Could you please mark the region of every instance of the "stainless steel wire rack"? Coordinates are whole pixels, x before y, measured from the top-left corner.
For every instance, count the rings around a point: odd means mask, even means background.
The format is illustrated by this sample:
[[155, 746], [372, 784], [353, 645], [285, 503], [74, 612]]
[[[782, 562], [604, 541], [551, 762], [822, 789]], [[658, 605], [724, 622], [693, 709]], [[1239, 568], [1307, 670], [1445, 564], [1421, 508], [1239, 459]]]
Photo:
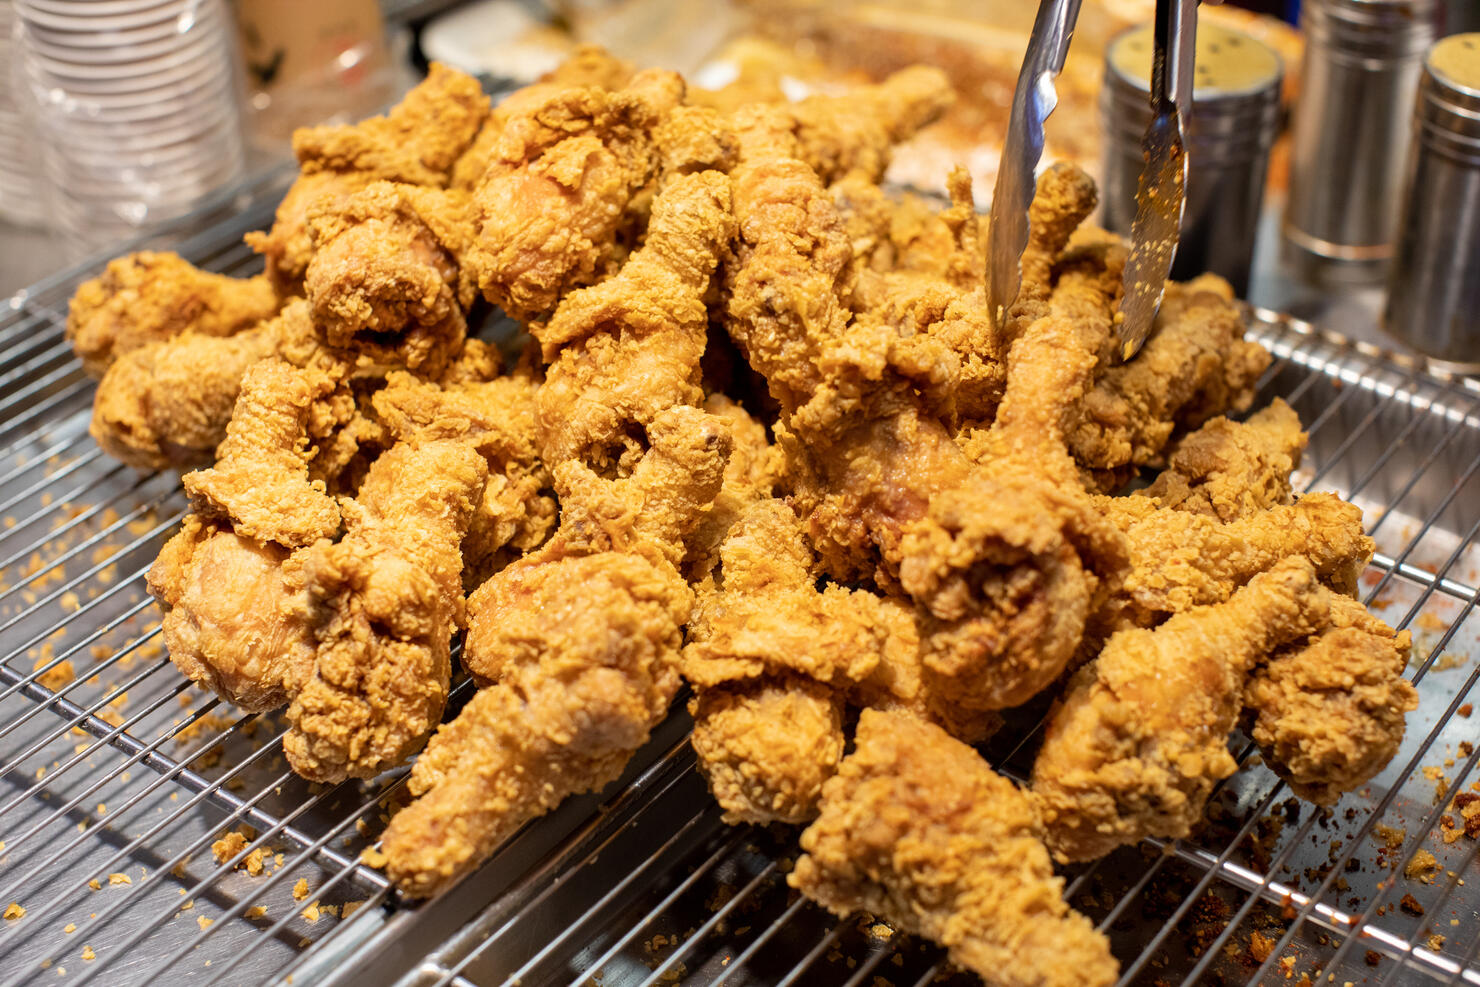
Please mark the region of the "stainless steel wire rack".
[[[109, 460], [86, 434], [93, 388], [62, 338], [67, 300], [92, 263], [18, 294], [0, 313], [0, 903], [0, 987], [50, 982], [109, 984], [379, 983], [408, 985], [569, 984], [918, 984], [954, 978], [938, 950], [866, 918], [837, 921], [786, 887], [795, 831], [724, 827], [695, 770], [681, 703], [619, 782], [522, 829], [478, 874], [429, 904], [401, 903], [378, 873], [357, 864], [401, 796], [404, 770], [371, 782], [316, 787], [294, 777], [282, 758], [277, 715], [242, 715], [190, 685], [169, 664], [142, 576], [185, 512], [177, 476], [138, 474]], [[1375, 781], [1326, 811], [1292, 799], [1245, 739], [1234, 743], [1245, 768], [1217, 791], [1205, 826], [1189, 840], [1128, 847], [1094, 864], [1066, 870], [1068, 898], [1110, 935], [1127, 983], [1480, 983], [1480, 801], [1466, 835], [1466, 796], [1479, 793], [1480, 620], [1475, 614], [1480, 573], [1480, 386], [1319, 334], [1271, 312], [1251, 312], [1251, 333], [1275, 353], [1257, 404], [1284, 395], [1305, 420], [1312, 441], [1298, 478], [1306, 489], [1334, 489], [1362, 505], [1380, 552], [1363, 578], [1363, 599], [1416, 638], [1411, 675], [1422, 697], [1401, 752]], [[278, 186], [267, 184], [231, 219], [181, 243], [179, 251], [209, 269], [243, 275], [257, 268], [239, 235], [268, 221]], [[1043, 709], [1024, 711], [984, 749], [995, 766], [1020, 779], [1030, 765]]]

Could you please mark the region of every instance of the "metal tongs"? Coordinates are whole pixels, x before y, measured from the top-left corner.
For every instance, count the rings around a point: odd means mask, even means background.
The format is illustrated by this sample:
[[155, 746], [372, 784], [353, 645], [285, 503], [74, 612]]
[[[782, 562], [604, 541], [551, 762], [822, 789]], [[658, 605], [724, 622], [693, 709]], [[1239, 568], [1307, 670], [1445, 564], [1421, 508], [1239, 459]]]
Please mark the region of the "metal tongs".
[[[1140, 349], [1156, 316], [1175, 254], [1184, 205], [1187, 170], [1184, 129], [1191, 107], [1197, 0], [1157, 0], [1154, 33], [1155, 50], [1150, 89], [1153, 119], [1143, 138], [1144, 167], [1138, 184], [1137, 210], [1131, 229], [1131, 252], [1124, 271], [1124, 296], [1116, 329], [1119, 355], [1128, 361]], [[992, 203], [988, 242], [987, 291], [989, 310], [1000, 328], [1021, 287], [1021, 259], [1029, 239], [1029, 210], [1035, 191], [1035, 171], [1044, 147], [1044, 122], [1058, 102], [1053, 80], [1063, 68], [1081, 0], [1041, 0], [1015, 93]]]

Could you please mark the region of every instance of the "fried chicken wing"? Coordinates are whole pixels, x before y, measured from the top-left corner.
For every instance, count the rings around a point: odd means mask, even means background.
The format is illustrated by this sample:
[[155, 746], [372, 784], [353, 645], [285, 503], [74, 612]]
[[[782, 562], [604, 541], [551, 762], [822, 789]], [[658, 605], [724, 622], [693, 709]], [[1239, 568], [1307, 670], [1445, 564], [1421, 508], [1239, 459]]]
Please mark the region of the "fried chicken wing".
[[926, 936], [946, 946], [951, 960], [996, 985], [1042, 987], [1114, 983], [1119, 972], [1106, 938], [1062, 900], [1063, 880], [1053, 874], [1049, 854], [1041, 841], [1042, 823], [1033, 801], [989, 767], [976, 752], [939, 728], [904, 713], [866, 710], [860, 715], [855, 749], [823, 788], [821, 814], [801, 836], [802, 855], [787, 882], [842, 917], [861, 910], [883, 917], [901, 929]]
[[1276, 653], [1248, 679], [1243, 702], [1253, 723], [1249, 731], [1268, 765], [1302, 798], [1324, 805], [1334, 804], [1342, 794], [1359, 788], [1385, 767], [1401, 746], [1405, 730], [1405, 715], [1418, 707], [1418, 692], [1404, 676], [1411, 648], [1409, 631], [1397, 632], [1348, 597], [1332, 597], [1331, 629]]
[[1322, 630], [1329, 622], [1330, 597], [1308, 561], [1294, 557], [1257, 576], [1225, 602], [1176, 614], [1155, 630], [1129, 629], [1113, 635], [1095, 662], [1076, 673], [1067, 694], [1051, 715], [1032, 776], [1032, 790], [1042, 805], [1049, 846], [1060, 861], [1092, 859], [1149, 835], [1182, 838], [1199, 819], [1214, 784], [1237, 769], [1227, 750], [1227, 738], [1237, 718], [1250, 668], [1277, 648]]
[[533, 328], [550, 362], [539, 396], [542, 456], [550, 463], [575, 458], [601, 470], [628, 464], [641, 452], [631, 427], [648, 425], [664, 408], [701, 403], [700, 360], [706, 346], [708, 321], [704, 295], [734, 229], [728, 179], [717, 171], [675, 177], [654, 200], [647, 238], [616, 274], [599, 285], [567, 293], [547, 324]]
[[488, 114], [488, 100], [476, 79], [439, 63], [432, 63], [429, 74], [383, 117], [373, 117], [351, 125], [332, 125], [300, 129], [294, 133], [293, 146], [302, 171], [278, 208], [271, 230], [247, 234], [246, 243], [266, 258], [269, 277], [281, 293], [298, 294], [314, 250], [308, 222], [308, 210], [324, 200], [344, 199], [378, 179], [430, 187], [445, 187], [460, 156], [469, 148]]
[[316, 650], [313, 672], [291, 703], [284, 749], [292, 769], [307, 779], [326, 782], [372, 777], [416, 752], [441, 719], [450, 677], [450, 640], [463, 612], [460, 547], [487, 476], [486, 462], [468, 443], [411, 437], [396, 444], [373, 463], [355, 499], [342, 502], [347, 534], [337, 543], [318, 542], [300, 555], [306, 591], [314, 601]]
[[294, 549], [337, 535], [341, 521], [339, 506], [326, 492], [323, 482], [308, 480], [307, 420], [313, 401], [331, 391], [336, 383], [323, 372], [299, 369], [278, 360], [263, 360], [246, 370], [225, 439], [217, 450], [214, 466], [185, 475], [184, 486], [194, 512], [204, 518], [228, 517], [236, 534]]
[[217, 466], [185, 477], [194, 512], [163, 549], [147, 575], [147, 586], [164, 610], [163, 635], [172, 661], [192, 680], [248, 711], [266, 711], [288, 702], [312, 673], [315, 647], [308, 596], [300, 567], [290, 554], [293, 549], [336, 534], [340, 521], [338, 505], [308, 478], [305, 428], [309, 403], [331, 383], [321, 374], [266, 360], [247, 373]]
[[396, 431], [470, 442], [485, 459], [489, 474], [462, 546], [464, 586], [471, 591], [508, 563], [541, 545], [555, 528], [557, 516], [551, 476], [537, 452], [538, 428], [535, 403], [540, 381], [522, 367], [509, 375], [497, 376], [485, 371], [464, 380], [445, 380], [439, 386], [402, 371], [388, 375], [385, 387], [375, 393], [372, 400], [379, 418]]
[[684, 85], [676, 74], [651, 70], [637, 74], [625, 88], [614, 92], [598, 87], [561, 88], [506, 119], [504, 130], [492, 149], [486, 170], [471, 194], [476, 233], [463, 261], [484, 297], [515, 318], [525, 321], [548, 314], [569, 289], [593, 283], [618, 264], [624, 252], [617, 238], [633, 197], [654, 178], [659, 159], [653, 129], [683, 99]]
[[1103, 490], [1115, 489], [1128, 479], [1134, 467], [1145, 465], [1162, 450], [1176, 429], [1192, 429], [1226, 410], [1246, 410], [1252, 400], [1254, 383], [1272, 359], [1265, 348], [1242, 338], [1243, 323], [1227, 283], [1211, 274], [1184, 284], [1170, 284], [1151, 335], [1135, 360], [1107, 370], [1083, 401], [1078, 422], [1069, 432], [1069, 446], [1078, 463], [1095, 474]]
[[879, 84], [859, 86], [842, 95], [811, 95], [788, 108], [794, 116], [799, 155], [826, 185], [851, 172], [859, 172], [875, 183], [881, 180], [888, 165], [892, 148], [940, 117], [955, 102], [955, 94], [946, 75], [934, 67], [916, 66], [894, 73]]
[[675, 408], [659, 416], [648, 429], [652, 448], [628, 479], [607, 482], [576, 462], [561, 463], [554, 472], [562, 507], [562, 526], [544, 547], [493, 576], [470, 597], [465, 664], [485, 686], [453, 721], [440, 729], [413, 770], [410, 786], [417, 799], [393, 818], [381, 842], [388, 872], [405, 894], [431, 895], [472, 870], [524, 822], [553, 808], [568, 795], [601, 787], [612, 780], [665, 714], [679, 685], [678, 652], [693, 596], [675, 567], [684, 555], [682, 533], [712, 501], [721, 486], [729, 444], [723, 422], [692, 408]]
[[1308, 439], [1293, 408], [1279, 398], [1241, 424], [1219, 416], [1178, 442], [1168, 458], [1168, 467], [1138, 495], [1155, 498], [1164, 507], [1207, 515], [1227, 523], [1269, 508], [1292, 503], [1290, 475], [1297, 466]]
[[227, 337], [274, 315], [283, 302], [266, 276], [239, 279], [200, 270], [174, 253], [142, 251], [110, 261], [102, 275], [81, 284], [70, 301], [66, 329], [67, 338], [89, 374], [99, 379], [118, 358], [149, 344], [169, 340], [188, 332], [203, 336]]

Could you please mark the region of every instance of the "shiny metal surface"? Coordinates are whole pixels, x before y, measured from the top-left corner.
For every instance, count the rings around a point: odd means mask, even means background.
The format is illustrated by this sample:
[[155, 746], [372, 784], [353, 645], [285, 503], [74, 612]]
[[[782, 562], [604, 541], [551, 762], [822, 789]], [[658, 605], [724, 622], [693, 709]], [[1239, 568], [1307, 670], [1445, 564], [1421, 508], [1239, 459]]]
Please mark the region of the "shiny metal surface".
[[1136, 209], [1129, 235], [1131, 249], [1124, 271], [1124, 292], [1116, 330], [1120, 359], [1129, 360], [1139, 351], [1156, 317], [1176, 253], [1184, 209], [1188, 170], [1184, 132], [1192, 109], [1197, 0], [1158, 0], [1153, 28], [1154, 56], [1151, 73], [1150, 104], [1153, 117], [1142, 138], [1143, 167], [1137, 184]]
[[[1389, 281], [1389, 292], [1384, 321], [1389, 332], [1431, 357], [1480, 371], [1480, 32], [1446, 38], [1427, 59], [1420, 85], [1411, 158], [1404, 195], [1399, 237]], [[1434, 60], [1448, 54], [1471, 72], [1463, 78], [1444, 71]]]
[[1036, 187], [1035, 170], [1044, 149], [1044, 123], [1058, 103], [1054, 80], [1063, 67], [1082, 0], [1041, 0], [1017, 83], [992, 201], [987, 244], [987, 293], [989, 310], [999, 327], [1018, 293], [1021, 281], [1021, 258], [1029, 239], [1029, 210]]
[[[1261, 212], [1269, 152], [1279, 129], [1282, 67], [1276, 53], [1252, 37], [1217, 25], [1204, 24], [1199, 37], [1199, 54], [1191, 120], [1186, 128], [1187, 183], [1177, 252], [1170, 271], [1174, 279], [1186, 279], [1207, 270], [1227, 278], [1241, 296], [1247, 292]], [[1130, 70], [1123, 47], [1149, 44], [1148, 30], [1133, 28], [1113, 40], [1108, 48], [1100, 104], [1103, 130], [1106, 135], [1102, 175], [1103, 224], [1109, 229], [1128, 236], [1136, 213], [1137, 192], [1144, 161], [1140, 140], [1151, 118], [1147, 79]]]
[[[733, 984], [924, 984], [945, 973], [939, 950], [860, 918], [840, 922], [794, 895], [785, 883], [796, 830], [727, 829], [694, 768], [682, 702], [614, 787], [568, 803], [515, 835], [482, 870], [431, 903], [402, 903], [356, 857], [376, 836], [400, 794], [403, 774], [321, 789], [295, 780], [282, 762], [277, 717], [240, 716], [184, 681], [158, 648], [158, 614], [143, 592], [143, 574], [185, 507], [175, 475], [134, 473], [106, 458], [85, 433], [92, 391], [61, 335], [67, 296], [97, 263], [43, 283], [8, 305], [0, 317], [0, 834], [0, 905], [22, 904], [26, 917], [0, 924], [0, 984], [415, 985], [728, 983]], [[1476, 724], [1457, 710], [1480, 701], [1480, 383], [1432, 375], [1429, 370], [1259, 312], [1250, 331], [1276, 354], [1257, 403], [1282, 394], [1295, 405], [1312, 436], [1298, 485], [1340, 491], [1363, 506], [1380, 553], [1362, 580], [1362, 595], [1391, 622], [1415, 631], [1414, 678], [1422, 698], [1402, 750], [1386, 773], [1327, 813], [1284, 807], [1288, 794], [1237, 736], [1233, 748], [1246, 767], [1219, 790], [1208, 826], [1185, 842], [1136, 846], [1067, 873], [1070, 899], [1108, 932], [1129, 983], [1296, 983], [1303, 974], [1377, 984], [1480, 983], [1480, 842], [1439, 840], [1432, 767], [1459, 792], [1476, 781], [1479, 755], [1461, 753]], [[237, 219], [177, 247], [207, 268], [241, 274], [256, 270], [239, 234], [269, 219], [281, 188], [270, 188]], [[1020, 779], [1032, 761], [1041, 709], [1026, 709], [984, 751], [996, 766]], [[1398, 876], [1421, 847], [1443, 865], [1432, 885]], [[219, 863], [210, 844], [248, 822], [258, 835]], [[1265, 963], [1249, 957], [1251, 932], [1276, 943]], [[245, 868], [253, 848], [272, 848], [261, 874]], [[1424, 918], [1396, 907], [1405, 893], [1422, 903]], [[69, 661], [74, 678], [51, 675]]]
[[1289, 258], [1311, 278], [1362, 283], [1381, 280], [1392, 252], [1398, 201], [1407, 156], [1413, 107], [1423, 55], [1437, 34], [1437, 0], [1306, 0], [1300, 15], [1306, 38], [1300, 97], [1293, 113], [1290, 188], [1284, 227]]

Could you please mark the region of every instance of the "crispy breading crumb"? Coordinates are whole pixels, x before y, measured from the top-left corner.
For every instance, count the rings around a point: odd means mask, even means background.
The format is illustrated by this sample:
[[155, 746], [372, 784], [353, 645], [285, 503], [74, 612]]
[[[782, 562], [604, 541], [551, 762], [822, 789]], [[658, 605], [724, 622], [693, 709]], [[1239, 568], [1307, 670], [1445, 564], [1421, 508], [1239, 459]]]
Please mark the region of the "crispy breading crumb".
[[249, 908], [245, 913], [245, 917], [249, 919], [256, 920], [265, 918], [267, 914], [266, 906], [258, 905]]
[[299, 913], [309, 922], [314, 924], [320, 919], [320, 910], [319, 903], [317, 899]]
[[127, 874], [120, 872], [115, 872], [108, 875], [108, 881], [110, 885], [132, 885], [132, 880]]
[[97, 957], [91, 946], [85, 946], [81, 953], [81, 958], [85, 961], [91, 961]]
[[300, 878], [293, 887], [292, 891], [292, 895], [295, 901], [302, 901], [308, 896], [309, 892], [308, 881], [304, 878]]
[[1255, 961], [1262, 963], [1266, 960], [1272, 951], [1275, 941], [1256, 932], [1251, 932], [1249, 939], [1249, 947], [1251, 955]]
[[1405, 894], [1400, 901], [1400, 908], [1405, 912], [1411, 915], [1418, 916], [1422, 916], [1425, 912], [1421, 904], [1410, 894]]
[[205, 916], [197, 916], [196, 922], [200, 929], [204, 930], [213, 924], [213, 920]]
[[1438, 862], [1434, 855], [1427, 850], [1419, 849], [1405, 868], [1404, 874], [1407, 878], [1421, 880], [1428, 882], [1432, 880], [1433, 875], [1439, 868]]
[[17, 902], [12, 901], [5, 909], [3, 913], [3, 918], [8, 921], [13, 921], [24, 917], [26, 913], [26, 909]]

